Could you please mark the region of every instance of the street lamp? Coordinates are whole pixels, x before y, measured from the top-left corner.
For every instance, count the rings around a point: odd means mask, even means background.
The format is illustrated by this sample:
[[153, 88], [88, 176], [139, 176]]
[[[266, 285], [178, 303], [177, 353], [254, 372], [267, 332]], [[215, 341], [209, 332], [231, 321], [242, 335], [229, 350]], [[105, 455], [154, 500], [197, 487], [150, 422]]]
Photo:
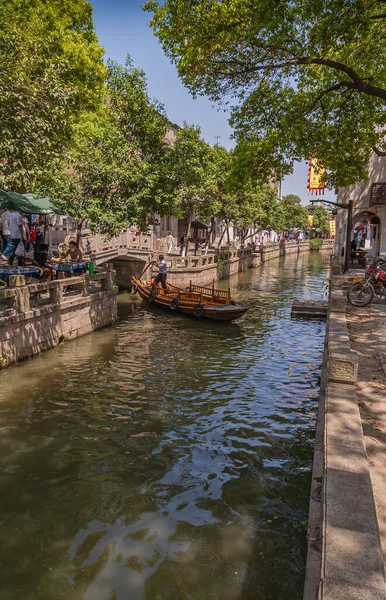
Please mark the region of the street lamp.
[[343, 272], [345, 273], [349, 271], [350, 261], [351, 234], [352, 219], [354, 200], [349, 200], [346, 204], [323, 200], [317, 200], [310, 200], [311, 204], [318, 202], [320, 202], [333, 205], [334, 206], [348, 210], [347, 220], [346, 241], [344, 259], [344, 268]]

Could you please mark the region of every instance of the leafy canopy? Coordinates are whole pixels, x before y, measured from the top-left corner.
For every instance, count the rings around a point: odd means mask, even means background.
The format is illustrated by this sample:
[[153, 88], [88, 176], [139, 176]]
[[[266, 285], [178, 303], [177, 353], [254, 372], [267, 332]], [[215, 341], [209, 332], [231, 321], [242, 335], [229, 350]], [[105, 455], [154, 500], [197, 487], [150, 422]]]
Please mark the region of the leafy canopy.
[[172, 151], [169, 156], [169, 168], [174, 187], [174, 203], [171, 207], [171, 214], [180, 217], [186, 217], [190, 219], [194, 217], [205, 218], [213, 214], [213, 203], [217, 197], [219, 182], [219, 171], [221, 167], [218, 155], [214, 149], [202, 139], [199, 127], [185, 123], [179, 131]]
[[280, 222], [280, 230], [291, 230], [295, 228], [303, 230], [308, 229], [308, 210], [301, 205], [301, 200], [299, 196], [290, 194], [283, 197], [279, 204]]
[[45, 173], [55, 170], [71, 142], [73, 129], [83, 112], [93, 110], [103, 101], [103, 89], [105, 77], [105, 69], [102, 59], [104, 50], [99, 44], [94, 30], [91, 5], [85, 0], [52, 0], [48, 3], [37, 0], [3, 0], [0, 5], [0, 145], [0, 184], [15, 189], [34, 189], [35, 184], [43, 182]]
[[382, 128], [386, 123], [386, 52], [385, 48], [386, 18], [383, 0], [332, 0], [305, 2], [301, 0], [177, 0], [157, 1], [151, 0], [144, 7], [153, 13], [151, 24], [166, 53], [177, 66], [183, 81], [194, 94], [206, 94], [215, 101], [224, 102], [234, 99], [231, 122], [235, 128], [237, 139], [245, 146], [247, 156], [255, 154], [261, 177], [271, 175], [273, 167], [278, 177], [289, 172], [294, 162], [315, 155], [328, 168], [327, 183], [331, 186], [348, 184], [365, 177], [365, 169], [372, 147], [381, 153], [386, 149]]
[[156, 212], [162, 214], [169, 211], [172, 198], [173, 183], [169, 171], [169, 155], [172, 151], [163, 140], [168, 124], [161, 105], [149, 99], [144, 72], [133, 67], [129, 56], [125, 68], [112, 61], [108, 62], [107, 93], [108, 101], [95, 112], [88, 113], [77, 126], [70, 154], [63, 163], [60, 175], [55, 175], [47, 191], [66, 214], [88, 221], [93, 229], [109, 235], [117, 235], [122, 228], [134, 223], [144, 231], [152, 221], [151, 214]]
[[313, 218], [313, 227], [325, 233], [328, 231], [328, 218], [331, 218], [331, 213], [323, 206], [316, 206], [312, 212]]

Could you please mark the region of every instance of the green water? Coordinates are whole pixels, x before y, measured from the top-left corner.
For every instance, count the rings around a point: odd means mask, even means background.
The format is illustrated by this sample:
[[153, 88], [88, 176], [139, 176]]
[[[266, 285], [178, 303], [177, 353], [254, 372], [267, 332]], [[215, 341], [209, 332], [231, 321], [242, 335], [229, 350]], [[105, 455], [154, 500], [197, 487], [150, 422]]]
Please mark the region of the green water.
[[245, 272], [221, 283], [222, 288], [230, 285], [237, 301], [251, 308], [239, 322], [229, 324], [193, 319], [151, 307], [127, 293], [119, 297], [119, 324], [65, 344], [0, 373], [0, 600], [81, 600], [301, 600], [306, 556], [306, 530], [315, 422], [325, 323], [290, 320], [291, 300], [300, 297], [320, 298], [328, 262], [317, 252]]

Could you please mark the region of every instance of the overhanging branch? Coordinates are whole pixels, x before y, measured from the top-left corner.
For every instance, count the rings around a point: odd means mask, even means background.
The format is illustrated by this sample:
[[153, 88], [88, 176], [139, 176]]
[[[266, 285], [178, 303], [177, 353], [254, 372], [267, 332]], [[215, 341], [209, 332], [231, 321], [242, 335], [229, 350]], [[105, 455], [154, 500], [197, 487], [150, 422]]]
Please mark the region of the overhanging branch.
[[372, 147], [373, 152], [378, 156], [381, 157], [386, 157], [386, 151], [379, 150], [377, 147]]

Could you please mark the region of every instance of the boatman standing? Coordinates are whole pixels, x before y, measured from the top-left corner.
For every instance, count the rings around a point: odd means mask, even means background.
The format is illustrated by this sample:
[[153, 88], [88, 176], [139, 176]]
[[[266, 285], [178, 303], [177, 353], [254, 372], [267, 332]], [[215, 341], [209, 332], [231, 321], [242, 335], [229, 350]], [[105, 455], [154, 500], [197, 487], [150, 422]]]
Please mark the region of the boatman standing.
[[157, 266], [159, 271], [155, 279], [155, 285], [156, 285], [161, 282], [163, 289], [167, 289], [166, 285], [167, 273], [167, 264], [165, 260], [163, 255], [159, 255], [158, 265], [154, 260], [153, 264]]

